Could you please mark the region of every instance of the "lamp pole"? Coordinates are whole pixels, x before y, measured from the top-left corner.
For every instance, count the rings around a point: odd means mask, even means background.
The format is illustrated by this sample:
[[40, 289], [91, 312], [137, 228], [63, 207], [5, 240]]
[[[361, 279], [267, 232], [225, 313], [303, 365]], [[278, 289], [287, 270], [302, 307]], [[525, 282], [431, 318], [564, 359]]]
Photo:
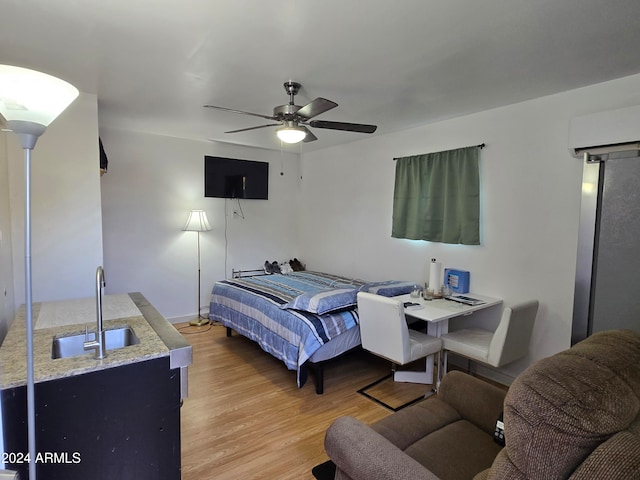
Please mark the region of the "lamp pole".
[[7, 127], [16, 134], [25, 153], [25, 223], [24, 227], [25, 269], [25, 311], [27, 352], [26, 356], [27, 384], [27, 423], [29, 466], [29, 480], [36, 480], [36, 463], [35, 388], [33, 346], [32, 271], [31, 266], [31, 153], [38, 139], [45, 131], [48, 125], [64, 111], [75, 99], [79, 94], [78, 90], [67, 82], [43, 73], [24, 68], [0, 64], [0, 114], [6, 121]]
[[27, 354], [27, 419], [28, 431], [29, 471], [30, 478], [36, 479], [36, 456], [37, 454], [35, 440], [36, 440], [35, 421], [35, 390], [33, 344], [32, 295], [31, 260], [31, 194], [30, 190], [31, 166], [31, 155], [32, 149], [25, 147], [25, 240], [25, 300], [26, 316]]
[[198, 272], [198, 289], [197, 306], [198, 318], [201, 318], [200, 310], [201, 304], [200, 306], [201, 297], [200, 299], [201, 291], [201, 267], [200, 244], [200, 231], [197, 231], [197, 250]]

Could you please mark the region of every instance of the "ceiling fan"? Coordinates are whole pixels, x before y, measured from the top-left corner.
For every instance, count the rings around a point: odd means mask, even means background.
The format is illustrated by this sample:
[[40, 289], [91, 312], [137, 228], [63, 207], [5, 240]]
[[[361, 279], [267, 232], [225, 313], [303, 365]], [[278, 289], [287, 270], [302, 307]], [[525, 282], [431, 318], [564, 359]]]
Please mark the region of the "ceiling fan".
[[224, 133], [234, 133], [275, 126], [279, 127], [276, 131], [279, 138], [286, 143], [310, 142], [318, 139], [307, 127], [320, 128], [372, 134], [378, 127], [373, 125], [317, 120], [311, 120], [312, 118], [338, 106], [335, 102], [319, 97], [302, 107], [294, 104], [294, 98], [301, 87], [300, 83], [289, 81], [284, 83], [284, 88], [289, 97], [289, 103], [275, 107], [271, 116], [237, 110], [213, 105], [204, 105], [204, 107], [235, 113], [254, 116], [278, 122], [252, 127], [229, 131]]

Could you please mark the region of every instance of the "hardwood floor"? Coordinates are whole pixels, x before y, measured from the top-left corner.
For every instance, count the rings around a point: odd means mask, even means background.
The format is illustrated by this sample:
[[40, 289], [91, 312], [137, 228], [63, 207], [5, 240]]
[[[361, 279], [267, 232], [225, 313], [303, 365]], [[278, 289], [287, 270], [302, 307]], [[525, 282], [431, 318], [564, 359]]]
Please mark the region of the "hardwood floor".
[[[193, 346], [193, 364], [189, 369], [189, 396], [184, 402], [181, 413], [182, 425], [182, 480], [297, 479], [313, 479], [311, 467], [328, 460], [323, 445], [325, 431], [334, 419], [343, 415], [352, 415], [368, 424], [389, 415], [390, 411], [359, 394], [357, 390], [388, 373], [390, 366], [388, 362], [362, 351], [349, 354], [325, 368], [325, 394], [316, 395], [312, 373], [304, 388], [297, 389], [295, 372], [287, 370], [283, 363], [262, 351], [258, 345], [236, 334], [229, 338], [224, 327], [217, 325], [209, 327], [190, 327], [186, 324], [175, 325]], [[427, 390], [425, 385], [397, 384], [389, 388], [397, 389], [400, 395], [418, 395]]]

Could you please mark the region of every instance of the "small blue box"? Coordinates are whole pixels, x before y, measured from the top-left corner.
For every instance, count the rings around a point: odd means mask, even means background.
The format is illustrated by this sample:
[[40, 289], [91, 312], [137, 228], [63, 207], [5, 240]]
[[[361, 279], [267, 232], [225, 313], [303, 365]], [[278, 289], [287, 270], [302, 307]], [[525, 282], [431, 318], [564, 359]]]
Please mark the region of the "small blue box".
[[458, 293], [468, 293], [469, 291], [470, 275], [468, 271], [459, 270], [450, 268], [446, 268], [444, 273], [445, 283], [447, 285], [451, 288], [453, 292]]

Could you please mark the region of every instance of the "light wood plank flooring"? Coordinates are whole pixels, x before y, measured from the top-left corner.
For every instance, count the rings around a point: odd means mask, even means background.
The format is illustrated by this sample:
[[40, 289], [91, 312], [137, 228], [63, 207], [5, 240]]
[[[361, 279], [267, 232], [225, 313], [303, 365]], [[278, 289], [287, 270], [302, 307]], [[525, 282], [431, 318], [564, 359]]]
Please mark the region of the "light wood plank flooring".
[[[209, 327], [190, 327], [186, 324], [175, 325], [193, 347], [193, 364], [189, 369], [189, 396], [184, 402], [181, 413], [182, 425], [182, 480], [297, 479], [313, 479], [311, 472], [312, 467], [327, 460], [323, 445], [325, 431], [334, 419], [343, 415], [352, 415], [369, 424], [388, 415], [390, 411], [357, 393], [358, 389], [381, 377], [390, 370], [389, 363], [363, 351], [350, 354], [325, 368], [325, 394], [316, 395], [312, 374], [303, 388], [297, 389], [295, 372], [287, 370], [284, 364], [262, 351], [258, 345], [236, 334], [229, 338], [224, 327], [217, 325]], [[409, 384], [397, 384], [389, 388], [403, 389], [402, 395], [426, 392], [429, 387]]]

